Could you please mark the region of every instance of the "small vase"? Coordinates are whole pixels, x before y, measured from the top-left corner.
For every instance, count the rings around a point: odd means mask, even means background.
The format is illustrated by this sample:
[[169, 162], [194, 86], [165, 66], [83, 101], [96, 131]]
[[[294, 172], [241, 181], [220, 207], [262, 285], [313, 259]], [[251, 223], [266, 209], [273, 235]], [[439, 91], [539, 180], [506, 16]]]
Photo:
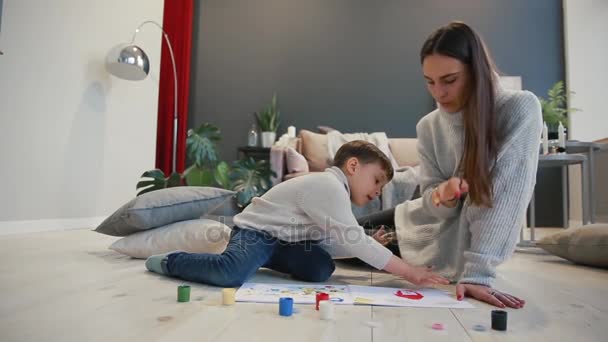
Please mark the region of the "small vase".
[[262, 147], [269, 148], [274, 144], [276, 137], [276, 132], [262, 132]]

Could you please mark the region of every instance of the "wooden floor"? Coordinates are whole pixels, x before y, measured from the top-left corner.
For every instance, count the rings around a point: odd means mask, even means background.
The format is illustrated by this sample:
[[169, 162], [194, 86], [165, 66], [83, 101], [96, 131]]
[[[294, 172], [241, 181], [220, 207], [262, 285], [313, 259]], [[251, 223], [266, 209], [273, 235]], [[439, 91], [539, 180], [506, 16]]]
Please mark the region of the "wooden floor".
[[[526, 299], [528, 304], [521, 310], [509, 310], [508, 332], [477, 332], [471, 328], [478, 323], [489, 329], [491, 307], [473, 300], [476, 309], [436, 309], [357, 306], [336, 306], [336, 321], [321, 321], [312, 305], [298, 305], [295, 316], [284, 318], [277, 315], [278, 305], [238, 303], [230, 307], [220, 306], [220, 289], [193, 283], [192, 302], [176, 303], [176, 288], [180, 281], [156, 275], [145, 270], [143, 260], [134, 260], [107, 249], [113, 238], [85, 230], [70, 231], [0, 236], [0, 341], [268, 341], [585, 341], [606, 341], [608, 334], [608, 271], [573, 265], [556, 257], [538, 252], [519, 252], [499, 269], [498, 287]], [[351, 265], [341, 264], [329, 283], [401, 287], [404, 283], [390, 275]], [[282, 283], [291, 281], [277, 273], [261, 270], [252, 281]], [[432, 323], [442, 323], [447, 328], [443, 331], [431, 330]], [[371, 328], [370, 321], [380, 326]]]

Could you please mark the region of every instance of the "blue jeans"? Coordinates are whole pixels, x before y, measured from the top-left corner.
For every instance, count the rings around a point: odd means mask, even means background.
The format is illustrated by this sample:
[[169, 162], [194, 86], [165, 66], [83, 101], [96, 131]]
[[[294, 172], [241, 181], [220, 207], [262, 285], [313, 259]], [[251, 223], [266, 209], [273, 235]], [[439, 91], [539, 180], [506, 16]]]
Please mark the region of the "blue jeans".
[[315, 241], [303, 241], [292, 243], [279, 240], [264, 232], [240, 228], [235, 226], [232, 231], [229, 243], [225, 251], [221, 254], [195, 254], [180, 252], [170, 254], [167, 259], [166, 268], [168, 275], [190, 281], [223, 287], [238, 287], [248, 280], [261, 266], [290, 275], [296, 279], [311, 282], [322, 282], [327, 280], [335, 269], [335, 265], [330, 255]]

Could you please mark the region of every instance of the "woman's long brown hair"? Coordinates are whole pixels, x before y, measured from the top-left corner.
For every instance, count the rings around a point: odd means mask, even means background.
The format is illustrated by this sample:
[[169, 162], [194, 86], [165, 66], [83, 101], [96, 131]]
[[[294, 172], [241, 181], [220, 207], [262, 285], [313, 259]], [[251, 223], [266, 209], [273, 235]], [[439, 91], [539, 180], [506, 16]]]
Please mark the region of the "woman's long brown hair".
[[423, 45], [420, 55], [422, 63], [427, 55], [438, 54], [456, 58], [468, 67], [469, 75], [468, 97], [462, 110], [465, 130], [464, 149], [459, 168], [469, 185], [469, 197], [473, 204], [480, 206], [492, 207], [493, 189], [492, 174], [491, 169], [497, 157], [498, 149], [498, 141], [495, 112], [495, 102], [496, 68], [481, 38], [466, 24], [459, 22], [453, 22], [432, 33]]

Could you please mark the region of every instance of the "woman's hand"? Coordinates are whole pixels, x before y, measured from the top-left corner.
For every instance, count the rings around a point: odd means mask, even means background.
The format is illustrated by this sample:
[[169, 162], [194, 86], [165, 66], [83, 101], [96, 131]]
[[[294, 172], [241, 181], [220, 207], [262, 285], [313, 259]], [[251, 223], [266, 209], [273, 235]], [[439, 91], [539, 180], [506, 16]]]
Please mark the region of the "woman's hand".
[[435, 206], [442, 205], [448, 207], [455, 207], [459, 198], [470, 190], [467, 182], [463, 178], [453, 177], [446, 181], [439, 184], [435, 190], [432, 194], [432, 200]]
[[490, 287], [483, 285], [461, 283], [456, 286], [456, 295], [458, 300], [462, 300], [466, 296], [482, 301], [500, 308], [510, 307], [516, 309], [523, 308], [525, 304], [525, 301], [509, 294], [493, 289]]

